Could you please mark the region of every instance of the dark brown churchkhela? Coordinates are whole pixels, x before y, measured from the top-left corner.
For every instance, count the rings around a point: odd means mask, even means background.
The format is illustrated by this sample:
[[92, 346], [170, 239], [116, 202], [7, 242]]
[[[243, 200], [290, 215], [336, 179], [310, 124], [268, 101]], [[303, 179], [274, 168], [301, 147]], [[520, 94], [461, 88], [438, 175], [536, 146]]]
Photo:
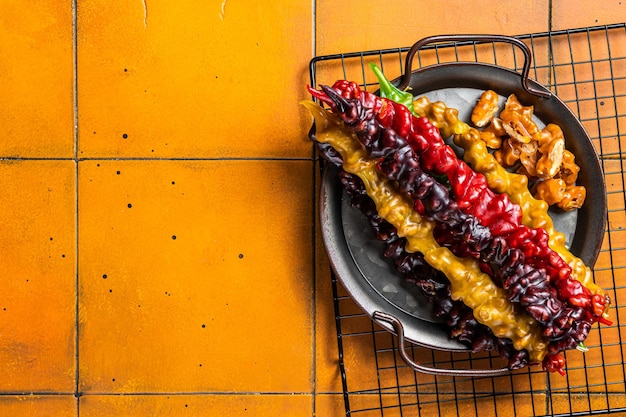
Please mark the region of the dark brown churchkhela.
[[340, 169], [339, 177], [345, 191], [350, 197], [350, 202], [353, 207], [357, 208], [364, 214], [375, 233], [378, 240], [385, 242], [386, 246], [384, 256], [390, 260], [407, 281], [416, 285], [432, 304], [434, 316], [445, 320], [449, 330], [450, 337], [458, 340], [470, 347], [474, 353], [496, 349], [502, 357], [508, 360], [508, 367], [513, 370], [525, 367], [529, 361], [527, 350], [516, 351], [510, 340], [495, 337], [489, 328], [477, 322], [471, 310], [460, 301], [455, 301], [451, 299], [449, 283], [445, 275], [428, 265], [420, 253], [410, 252], [405, 251], [405, 240], [397, 235], [395, 228], [378, 215], [375, 205], [367, 195], [360, 179]]
[[[425, 297], [432, 303], [434, 316], [444, 320], [449, 328], [450, 337], [458, 340], [470, 347], [474, 353], [496, 349], [500, 356], [508, 361], [508, 369], [521, 369], [529, 364], [529, 356], [527, 350], [515, 350], [511, 339], [497, 338], [488, 327], [476, 321], [470, 308], [460, 301], [452, 300], [448, 279], [441, 272], [436, 270], [426, 263], [422, 254], [405, 250], [406, 240], [398, 236], [396, 229], [390, 224], [380, 217], [374, 204], [367, 194], [361, 180], [356, 175], [350, 174], [339, 168], [339, 179], [350, 200], [351, 205], [363, 213], [378, 239], [386, 244], [384, 256], [392, 262], [398, 272], [409, 282], [417, 286]], [[317, 143], [320, 154], [326, 161], [341, 168], [341, 158], [333, 148], [315, 140], [315, 126], [309, 133], [310, 138]]]
[[[406, 240], [406, 251], [422, 253], [425, 261], [431, 266], [444, 274], [449, 279], [451, 299], [461, 301], [471, 309], [476, 320], [490, 329], [497, 338], [509, 339], [516, 350], [528, 352], [530, 363], [541, 363], [546, 357], [548, 341], [542, 335], [542, 326], [537, 322], [510, 302], [506, 290], [496, 285], [488, 274], [481, 271], [478, 260], [468, 257], [461, 258], [455, 255], [449, 249], [438, 244], [433, 233], [435, 222], [422, 216], [415, 210], [413, 202], [398, 190], [396, 181], [385, 178], [376, 167], [378, 159], [369, 157], [366, 151], [354, 132], [350, 131], [340, 118], [311, 101], [306, 100], [301, 102], [311, 113], [315, 120], [315, 142], [330, 144], [341, 157], [341, 165], [346, 172], [358, 176], [362, 181], [367, 194], [373, 201], [380, 216], [396, 228], [398, 234]], [[563, 368], [563, 362], [555, 370]]]

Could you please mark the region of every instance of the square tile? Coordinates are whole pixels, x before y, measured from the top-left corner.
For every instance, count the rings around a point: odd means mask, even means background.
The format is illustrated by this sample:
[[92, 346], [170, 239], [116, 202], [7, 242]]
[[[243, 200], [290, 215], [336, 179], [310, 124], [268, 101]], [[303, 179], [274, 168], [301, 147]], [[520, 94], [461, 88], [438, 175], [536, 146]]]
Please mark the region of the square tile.
[[[367, 393], [356, 393], [349, 396], [348, 406], [352, 415], [372, 417], [385, 416], [432, 416], [449, 417], [462, 415], [468, 417], [509, 415], [514, 416], [528, 416], [543, 415], [545, 411], [546, 401], [544, 394], [537, 394], [532, 396], [527, 394], [522, 395], [480, 396], [473, 397], [464, 393], [458, 393], [440, 392], [436, 394], [420, 393], [402, 393], [389, 391], [379, 395]], [[321, 395], [316, 397], [316, 409], [318, 415], [342, 415], [345, 408], [342, 396], [336, 395]], [[333, 414], [331, 410], [335, 410]]]
[[[509, 35], [547, 31], [549, 26], [549, 7], [548, 3], [529, 0], [507, 3], [506, 7], [499, 3], [485, 0], [469, 2], [460, 0], [449, 1], [440, 7], [426, 7], [404, 2], [354, 1], [337, 2], [329, 0], [321, 0], [316, 3], [317, 16], [316, 27], [316, 55], [320, 55], [376, 49], [407, 47], [427, 36], [451, 33], [495, 33]], [[461, 21], [458, 16], [464, 16]]]
[[79, 153], [81, 157], [131, 156], [136, 157], [311, 157], [311, 148], [305, 137], [310, 121], [297, 102], [308, 96], [305, 89], [308, 78], [307, 66], [312, 50], [311, 22], [313, 18], [311, 4], [306, 2], [273, 0], [260, 3], [218, 1], [214, 2], [180, 1], [91, 0], [80, 2], [78, 9], [78, 49]]
[[116, 417], [121, 415], [129, 417], [150, 417], [154, 416], [217, 417], [272, 416], [299, 417], [312, 415], [312, 399], [310, 395], [148, 395], [105, 396], [91, 395], [86, 395], [80, 398], [80, 416], [85, 417]]
[[585, 0], [573, 2], [565, 0], [554, 0], [552, 3], [552, 29], [557, 30], [568, 29], [625, 22], [626, 16], [626, 3], [620, 0], [610, 0], [599, 3], [589, 0]]
[[315, 339], [316, 347], [315, 351], [316, 379], [315, 389], [317, 393], [342, 392], [342, 385], [339, 364], [337, 337], [337, 332], [333, 299], [332, 284], [330, 276], [330, 266], [321, 239], [317, 239], [318, 244], [316, 258], [317, 262], [316, 277], [316, 294]]
[[71, 161], [49, 161], [23, 160], [0, 162], [0, 188], [3, 194], [2, 213], [0, 220], [0, 252], [3, 258], [0, 280], [3, 286], [3, 295], [0, 301], [0, 359], [5, 377], [0, 381], [0, 392], [74, 392], [75, 376], [76, 247], [75, 164]]
[[37, 395], [35, 396], [0, 396], [0, 415], [5, 416], [51, 417], [49, 416], [60, 417], [72, 417], [77, 415], [77, 399], [72, 395]]
[[2, 139], [0, 143], [0, 157], [72, 157], [74, 153], [74, 94], [73, 71], [74, 66], [72, 2], [41, 2], [35, 3], [25, 0], [11, 0], [0, 2], [0, 60], [2, 64], [0, 74], [0, 85], [2, 89], [0, 96], [0, 125], [2, 129]]
[[341, 416], [345, 415], [345, 411], [344, 398], [342, 394], [317, 394], [315, 397], [315, 408], [316, 416]]
[[80, 302], [80, 386], [84, 392], [180, 392], [235, 391], [310, 392], [312, 388], [312, 190], [310, 161], [114, 161], [84, 161], [79, 164]]

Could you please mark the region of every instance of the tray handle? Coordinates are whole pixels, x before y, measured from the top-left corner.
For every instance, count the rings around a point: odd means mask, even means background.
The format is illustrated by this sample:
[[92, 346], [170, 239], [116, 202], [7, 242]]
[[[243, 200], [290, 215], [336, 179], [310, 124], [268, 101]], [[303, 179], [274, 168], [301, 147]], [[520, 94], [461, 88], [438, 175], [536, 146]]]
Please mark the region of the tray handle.
[[475, 34], [473, 35], [438, 35], [424, 38], [415, 43], [408, 51], [405, 62], [405, 70], [398, 87], [400, 90], [404, 90], [409, 86], [412, 74], [412, 68], [414, 55], [422, 48], [427, 45], [432, 43], [447, 42], [477, 42], [481, 43], [488, 42], [502, 42], [511, 44], [518, 47], [524, 53], [524, 63], [521, 76], [521, 83], [523, 88], [529, 93], [539, 97], [547, 98], [553, 95], [549, 92], [536, 89], [529, 85], [529, 75], [532, 58], [530, 48], [525, 43], [518, 39], [513, 37], [501, 35], [491, 35]]
[[489, 377], [503, 375], [511, 372], [508, 368], [486, 369], [449, 369], [428, 367], [417, 363], [411, 358], [407, 352], [403, 326], [400, 320], [393, 315], [375, 310], [372, 317], [375, 321], [385, 323], [392, 326], [397, 337], [398, 343], [398, 348], [400, 355], [406, 364], [414, 370], [423, 373], [432, 375], [470, 377]]

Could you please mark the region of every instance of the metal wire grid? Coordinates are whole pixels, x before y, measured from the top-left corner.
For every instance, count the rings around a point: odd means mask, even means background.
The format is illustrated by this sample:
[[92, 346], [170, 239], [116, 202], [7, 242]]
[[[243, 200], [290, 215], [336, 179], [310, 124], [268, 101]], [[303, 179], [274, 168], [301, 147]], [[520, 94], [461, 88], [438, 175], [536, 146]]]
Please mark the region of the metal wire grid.
[[[518, 36], [531, 47], [533, 58], [531, 77], [552, 90], [576, 113], [591, 137], [600, 157], [606, 179], [608, 198], [608, 224], [601, 252], [594, 269], [594, 279], [611, 296], [613, 325], [594, 328], [586, 341], [589, 351], [584, 354], [574, 351], [567, 353], [568, 373], [566, 377], [546, 373], [534, 366], [502, 377], [478, 378], [443, 377], [418, 374], [404, 364], [398, 353], [395, 337], [372, 322], [356, 305], [331, 273], [336, 321], [339, 359], [346, 416], [487, 416], [504, 415], [527, 416], [575, 416], [626, 413], [626, 328], [626, 191], [625, 156], [626, 138], [620, 135], [626, 126], [626, 24], [611, 25], [524, 35]], [[406, 48], [391, 49], [320, 56], [310, 62], [311, 85], [331, 84], [338, 79], [354, 80], [369, 89], [377, 89], [376, 79], [367, 67], [367, 63], [376, 62], [391, 80], [403, 73]], [[454, 61], [471, 61], [489, 63], [519, 70], [523, 64], [520, 53], [509, 45], [493, 44], [458, 43], [426, 47], [418, 54], [414, 68]], [[454, 354], [412, 347], [413, 360], [435, 367], [495, 366], [498, 359], [492, 354]]]

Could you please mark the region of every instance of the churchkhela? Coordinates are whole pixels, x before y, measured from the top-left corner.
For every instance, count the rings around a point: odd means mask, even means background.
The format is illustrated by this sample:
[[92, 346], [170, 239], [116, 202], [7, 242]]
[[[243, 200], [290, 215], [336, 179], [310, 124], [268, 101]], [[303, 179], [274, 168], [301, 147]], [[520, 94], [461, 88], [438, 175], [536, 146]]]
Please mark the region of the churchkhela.
[[[452, 336], [469, 345], [473, 351], [497, 349], [514, 370], [530, 363], [541, 363], [544, 370], [565, 373], [564, 350], [581, 348], [593, 324], [599, 322], [607, 324], [608, 296], [588, 278], [588, 268], [566, 250], [541, 203], [529, 194], [527, 183], [505, 170], [476, 138], [476, 131], [460, 121], [453, 110], [438, 104], [439, 111], [421, 101], [417, 107], [410, 93], [401, 92], [385, 79], [381, 71], [373, 67], [381, 86], [381, 97], [368, 92], [352, 81], [341, 80], [317, 90], [309, 87], [310, 94], [329, 109], [310, 101], [303, 102], [316, 120], [309, 137], [317, 143], [321, 156], [340, 168], [341, 183], [351, 198], [352, 204], [363, 212], [376, 232], [377, 238], [386, 243], [385, 255], [409, 281], [416, 283], [433, 303], [437, 315], [446, 319]], [[454, 136], [455, 142], [464, 148], [470, 163], [463, 162], [443, 139], [440, 131]], [[491, 99], [481, 104], [494, 116]], [[478, 154], [489, 162], [480, 165], [476, 159]], [[476, 115], [484, 127], [488, 122], [487, 118]]]

